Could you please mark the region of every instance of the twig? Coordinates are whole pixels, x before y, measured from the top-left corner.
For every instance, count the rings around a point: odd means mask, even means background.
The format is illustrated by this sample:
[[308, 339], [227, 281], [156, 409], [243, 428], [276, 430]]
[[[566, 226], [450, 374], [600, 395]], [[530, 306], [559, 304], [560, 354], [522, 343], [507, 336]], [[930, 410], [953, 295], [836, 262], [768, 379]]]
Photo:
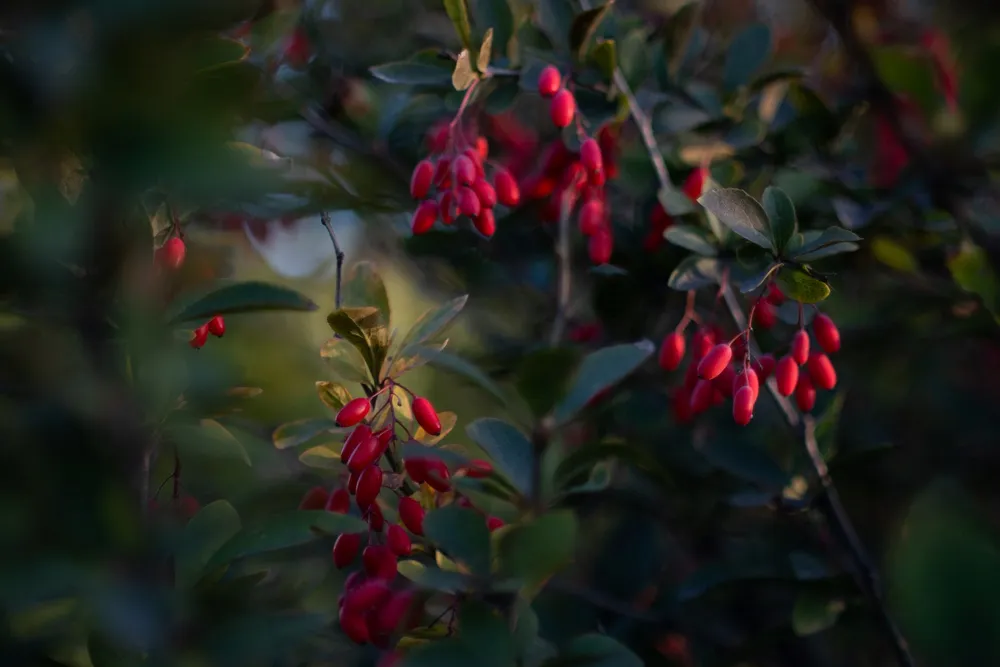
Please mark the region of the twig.
[[567, 322], [572, 280], [571, 249], [570, 231], [572, 210], [575, 202], [574, 187], [567, 187], [561, 199], [557, 239], [555, 249], [558, 264], [557, 281], [556, 310], [550, 335], [550, 344], [554, 346], [558, 344], [564, 334]]
[[326, 211], [321, 213], [321, 221], [323, 225], [327, 230], [334, 247], [336, 260], [335, 308], [340, 310], [342, 302], [342, 274], [345, 254], [339, 244], [331, 223], [330, 216]]

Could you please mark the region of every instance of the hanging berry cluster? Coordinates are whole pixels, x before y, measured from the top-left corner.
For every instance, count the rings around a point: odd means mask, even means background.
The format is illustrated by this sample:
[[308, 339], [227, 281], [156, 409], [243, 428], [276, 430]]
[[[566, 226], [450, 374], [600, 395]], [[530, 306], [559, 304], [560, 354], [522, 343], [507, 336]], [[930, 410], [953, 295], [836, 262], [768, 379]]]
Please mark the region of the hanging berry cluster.
[[207, 341], [209, 334], [221, 338], [225, 333], [225, 323], [223, 317], [218, 315], [213, 317], [207, 322], [194, 330], [189, 343], [192, 348], [199, 349], [203, 347]]

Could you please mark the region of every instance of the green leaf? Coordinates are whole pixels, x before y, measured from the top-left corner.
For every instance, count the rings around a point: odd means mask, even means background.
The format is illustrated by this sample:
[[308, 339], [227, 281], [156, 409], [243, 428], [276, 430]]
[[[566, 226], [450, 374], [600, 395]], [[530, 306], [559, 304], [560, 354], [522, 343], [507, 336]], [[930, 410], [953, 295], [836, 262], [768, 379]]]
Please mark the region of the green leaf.
[[250, 49], [240, 41], [230, 38], [216, 35], [199, 37], [185, 46], [189, 56], [193, 58], [197, 63], [196, 67], [199, 74], [245, 60], [250, 53]]
[[475, 510], [451, 504], [426, 514], [424, 522], [424, 532], [426, 537], [446, 554], [451, 560], [464, 565], [475, 575], [488, 576], [491, 568], [490, 535], [484, 517]]
[[843, 242], [827, 245], [817, 250], [808, 253], [796, 254], [795, 260], [801, 262], [810, 262], [830, 256], [855, 251], [859, 249], [859, 245], [852, 242]]
[[726, 56], [723, 77], [723, 84], [726, 90], [733, 91], [749, 82], [758, 69], [769, 59], [771, 51], [771, 33], [769, 27], [762, 23], [756, 23], [747, 27], [732, 40]]
[[462, 50], [458, 57], [452, 75], [452, 84], [455, 90], [462, 91], [466, 90], [472, 86], [478, 78], [477, 73], [473, 70], [470, 53], [467, 48]]
[[459, 637], [450, 637], [435, 641], [431, 641], [417, 646], [405, 653], [401, 667], [466, 667], [480, 663], [481, 655], [475, 648], [471, 647]]
[[558, 510], [544, 515], [532, 521], [512, 526], [498, 538], [498, 551], [501, 575], [519, 578], [530, 588], [537, 586], [572, 561], [575, 553], [578, 528], [576, 515], [570, 510]]
[[405, 560], [398, 563], [398, 573], [421, 588], [449, 593], [456, 593], [464, 591], [470, 588], [473, 580], [468, 576], [458, 572], [443, 570], [433, 565], [428, 565], [415, 560]]
[[203, 419], [197, 425], [188, 423], [169, 424], [166, 430], [168, 437], [175, 445], [182, 458], [206, 458], [222, 460], [238, 460], [250, 467], [251, 461], [242, 444], [230, 431], [217, 421], [210, 419]]
[[808, 256], [837, 244], [846, 243], [852, 244], [863, 239], [855, 233], [839, 226], [832, 226], [823, 230], [818, 235], [813, 232], [806, 232], [806, 241], [794, 249], [794, 253], [790, 250], [793, 260], [804, 262], [816, 258]]
[[484, 35], [478, 56], [477, 65], [477, 72], [485, 73], [490, 65], [493, 43], [493, 29], [489, 28]]
[[373, 377], [378, 377], [381, 365], [376, 363], [375, 351], [372, 346], [367, 333], [360, 323], [354, 318], [359, 316], [357, 311], [369, 311], [377, 316], [377, 312], [373, 309], [341, 309], [328, 315], [327, 322], [333, 331], [355, 347], [361, 355]]
[[443, 461], [451, 468], [456, 468], [465, 465], [469, 462], [469, 458], [463, 454], [443, 447], [434, 447], [429, 444], [418, 441], [414, 439], [408, 441], [403, 444], [400, 450], [400, 455], [404, 460], [410, 458], [417, 458]]
[[784, 191], [774, 186], [770, 186], [764, 190], [762, 203], [769, 221], [773, 244], [776, 252], [780, 255], [798, 229], [796, 213], [792, 201]]
[[209, 319], [214, 316], [248, 312], [271, 311], [291, 311], [308, 312], [316, 310], [318, 306], [309, 299], [298, 292], [287, 288], [262, 282], [252, 281], [222, 286], [175, 310], [169, 320], [172, 323]]
[[903, 273], [916, 273], [919, 269], [919, 264], [915, 256], [904, 246], [888, 236], [882, 235], [871, 240], [871, 251], [876, 259], [887, 266]]
[[471, 50], [473, 47], [471, 39], [471, 28], [468, 15], [466, 0], [443, 0], [444, 6], [448, 16], [451, 20], [461, 43], [466, 50]]
[[721, 223], [746, 240], [765, 249], [774, 250], [767, 215], [759, 203], [743, 190], [732, 188], [723, 188], [706, 191], [698, 200], [703, 207], [718, 218]]
[[487, 453], [495, 465], [495, 470], [504, 476], [525, 496], [531, 496], [533, 487], [533, 477], [534, 453], [532, 444], [522, 432], [508, 422], [494, 418], [483, 418], [470, 423], [466, 428], [467, 435]]
[[880, 78], [894, 94], [902, 95], [916, 102], [924, 112], [929, 114], [941, 107], [941, 101], [934, 64], [931, 57], [924, 51], [915, 52], [910, 48], [898, 45], [881, 45], [870, 49], [871, 57]]
[[346, 405], [352, 398], [348, 390], [342, 385], [338, 383], [325, 381], [318, 381], [315, 383], [318, 396], [323, 403], [332, 410], [338, 411]]
[[792, 614], [792, 627], [797, 636], [806, 636], [820, 632], [833, 626], [845, 608], [845, 602], [841, 599], [833, 599], [814, 590], [807, 590], [798, 594], [795, 601]]
[[623, 344], [607, 347], [589, 354], [581, 363], [569, 394], [555, 409], [554, 416], [557, 423], [565, 423], [574, 417], [591, 399], [604, 390], [618, 383], [644, 363], [655, 351], [655, 346], [650, 340], [643, 340], [630, 344]]
[[483, 601], [474, 599], [463, 602], [459, 614], [458, 623], [461, 630], [460, 637], [467, 646], [476, 652], [475, 664], [485, 667], [513, 667], [515, 658], [513, 643], [507, 620]]
[[340, 460], [340, 456], [342, 449], [342, 443], [335, 444], [325, 444], [312, 447], [302, 452], [299, 456], [300, 462], [309, 467], [327, 470], [342, 470], [344, 466]]
[[211, 560], [210, 566], [219, 566], [241, 558], [251, 557], [305, 544], [324, 536], [333, 536], [342, 533], [363, 532], [367, 530], [367, 524], [359, 518], [338, 513], [316, 510], [286, 512], [267, 519], [253, 527], [245, 528], [223, 545]]
[[540, 418], [549, 413], [555, 405], [565, 394], [568, 389], [572, 373], [580, 359], [580, 355], [576, 348], [568, 347], [547, 347], [528, 354], [519, 364], [515, 374], [517, 390], [535, 416]]
[[387, 291], [383, 280], [374, 263], [367, 261], [363, 261], [355, 264], [348, 269], [343, 276], [342, 303], [343, 307], [372, 307], [378, 309], [378, 319], [379, 323], [386, 326], [390, 324], [391, 313]]
[[752, 446], [745, 442], [733, 441], [724, 437], [717, 437], [702, 446], [701, 452], [712, 465], [741, 479], [749, 481], [762, 488], [779, 491], [785, 488], [792, 479], [765, 450], [759, 447]]
[[659, 485], [666, 485], [670, 483], [670, 475], [660, 462], [635, 444], [618, 442], [603, 442], [588, 444], [575, 448], [558, 465], [553, 476], [555, 487], [563, 487], [596, 464], [610, 459], [624, 461], [646, 474]]
[[187, 588], [195, 584], [214, 554], [241, 530], [240, 516], [230, 503], [224, 500], [218, 500], [205, 506], [195, 514], [184, 528], [176, 556], [176, 583], [179, 588]]
[[978, 246], [970, 242], [963, 242], [959, 252], [949, 259], [947, 264], [954, 280], [963, 290], [975, 294], [980, 297], [984, 306], [996, 318], [1000, 318], [1000, 293], [997, 278], [985, 252]]
[[496, 383], [480, 369], [461, 357], [447, 352], [441, 352], [429, 360], [429, 364], [434, 367], [450, 371], [471, 381], [476, 385], [491, 394], [503, 403], [508, 402], [504, 392]]
[[664, 237], [668, 242], [696, 253], [703, 256], [716, 256], [718, 251], [707, 232], [701, 228], [691, 225], [674, 225], [665, 230]]
[[469, 0], [468, 4], [471, 11], [478, 34], [485, 36], [485, 30], [493, 30], [493, 48], [499, 57], [506, 57], [508, 52], [508, 46], [514, 30], [514, 20], [508, 0]]
[[324, 342], [319, 355], [327, 361], [332, 368], [334, 375], [345, 382], [366, 383], [373, 381], [364, 359], [353, 345], [342, 338], [333, 338]]
[[719, 283], [720, 279], [719, 275], [720, 263], [717, 259], [698, 256], [689, 256], [680, 262], [671, 274], [668, 280], [668, 286], [674, 290], [683, 291], [695, 290], [700, 288]]
[[778, 273], [776, 281], [784, 294], [790, 299], [805, 304], [817, 303], [827, 299], [831, 292], [829, 285], [797, 268], [785, 266]]
[[567, 644], [560, 653], [560, 657], [573, 660], [573, 664], [584, 664], [590, 667], [643, 667], [643, 661], [628, 648], [613, 638], [606, 635], [592, 633], [576, 637]]
[[750, 272], [749, 275], [741, 275], [743, 271], [734, 271], [733, 277], [742, 293], [747, 293], [757, 289], [777, 271], [781, 268], [782, 264], [767, 262], [764, 267], [755, 272]]
[[276, 428], [272, 435], [272, 442], [276, 448], [282, 450], [297, 447], [321, 435], [342, 432], [333, 419], [318, 418], [316, 419], [304, 419], [286, 423]]
[[539, 26], [558, 50], [565, 51], [569, 48], [569, 33], [574, 17], [574, 8], [569, 0], [537, 0], [536, 7], [536, 15]]
[[438, 306], [429, 309], [420, 316], [400, 342], [399, 349], [404, 353], [412, 346], [420, 345], [440, 334], [449, 326], [462, 310], [467, 302], [469, 295], [463, 295]]
[[576, 56], [578, 60], [583, 60], [586, 54], [589, 41], [591, 40], [600, 24], [607, 15], [611, 7], [610, 3], [604, 3], [597, 7], [586, 10], [575, 16], [570, 27], [569, 40], [569, 48]]
[[384, 82], [392, 84], [447, 87], [452, 84], [452, 70], [445, 66], [437, 66], [426, 62], [412, 61], [398, 61], [371, 67], [370, 71], [374, 77]]

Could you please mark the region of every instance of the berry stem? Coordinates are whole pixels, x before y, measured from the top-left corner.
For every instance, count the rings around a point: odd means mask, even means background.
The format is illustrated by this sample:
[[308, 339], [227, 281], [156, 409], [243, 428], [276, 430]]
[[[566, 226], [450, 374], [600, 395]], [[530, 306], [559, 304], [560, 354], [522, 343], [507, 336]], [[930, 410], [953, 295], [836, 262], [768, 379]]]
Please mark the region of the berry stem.
[[550, 345], [555, 346], [560, 342], [565, 331], [571, 293], [572, 270], [571, 259], [571, 244], [570, 231], [572, 211], [575, 199], [572, 185], [565, 190], [560, 199], [560, 212], [558, 226], [558, 233], [555, 248], [558, 265], [557, 280], [556, 311], [550, 335]]
[[326, 229], [333, 244], [335, 252], [336, 262], [335, 303], [335, 309], [340, 310], [342, 301], [342, 276], [345, 254], [338, 242], [336, 235], [333, 229], [329, 214], [325, 211], [321, 213], [321, 222]]
[[675, 332], [682, 333], [690, 322], [700, 323], [700, 319], [695, 310], [696, 294], [696, 290], [688, 290], [686, 297], [686, 303], [684, 312], [681, 320], [675, 328]]

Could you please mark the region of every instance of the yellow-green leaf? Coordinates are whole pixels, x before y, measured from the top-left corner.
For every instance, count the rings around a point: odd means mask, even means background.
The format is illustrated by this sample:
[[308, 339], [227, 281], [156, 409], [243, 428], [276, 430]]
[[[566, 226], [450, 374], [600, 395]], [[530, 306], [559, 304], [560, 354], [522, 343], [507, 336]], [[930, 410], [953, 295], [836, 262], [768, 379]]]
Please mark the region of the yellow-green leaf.
[[477, 70], [481, 73], [485, 73], [490, 63], [493, 39], [493, 29], [489, 28], [484, 35], [478, 56], [477, 63]]
[[798, 269], [786, 266], [778, 273], [777, 281], [780, 288], [788, 298], [805, 304], [822, 302], [831, 294], [831, 287], [822, 281], [815, 278]]
[[352, 398], [349, 392], [343, 385], [334, 382], [320, 381], [316, 381], [316, 389], [320, 399], [325, 405], [333, 410], [338, 411]]

